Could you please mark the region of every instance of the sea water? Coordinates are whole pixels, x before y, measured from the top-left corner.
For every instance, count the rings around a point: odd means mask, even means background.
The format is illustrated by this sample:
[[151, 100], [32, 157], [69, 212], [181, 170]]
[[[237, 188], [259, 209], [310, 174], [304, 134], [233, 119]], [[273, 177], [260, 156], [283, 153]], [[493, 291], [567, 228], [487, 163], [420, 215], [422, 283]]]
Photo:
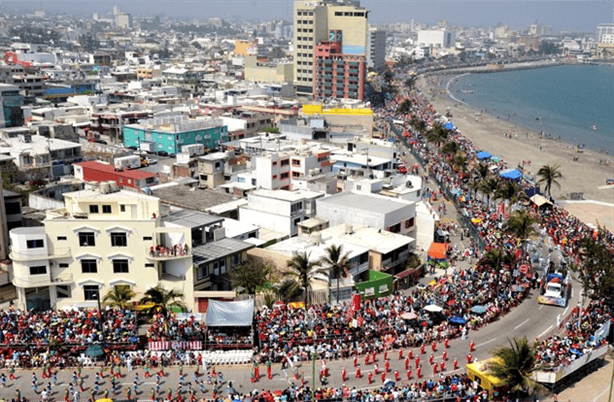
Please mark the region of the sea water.
[[566, 65], [562, 66], [483, 74], [471, 74], [459, 76], [449, 83], [448, 88], [452, 97], [487, 113], [512, 122], [550, 137], [596, 150], [614, 154], [614, 65]]

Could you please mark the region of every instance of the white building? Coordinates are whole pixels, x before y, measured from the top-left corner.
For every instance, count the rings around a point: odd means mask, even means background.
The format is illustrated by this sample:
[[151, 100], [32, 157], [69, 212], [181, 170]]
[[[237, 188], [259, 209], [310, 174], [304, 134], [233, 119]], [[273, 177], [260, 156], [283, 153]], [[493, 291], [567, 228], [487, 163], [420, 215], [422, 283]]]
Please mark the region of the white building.
[[605, 35], [614, 34], [614, 23], [602, 23], [597, 25], [596, 29], [595, 38], [595, 42], [600, 43], [604, 43]]
[[445, 30], [419, 30], [418, 33], [417, 44], [423, 46], [428, 46], [436, 48], [450, 48], [455, 46], [455, 34], [453, 31]]
[[385, 67], [386, 45], [386, 31], [374, 28], [370, 28], [369, 30], [367, 42], [367, 67], [372, 69], [377, 72], [382, 72]]
[[316, 200], [324, 196], [323, 193], [299, 190], [300, 191], [269, 190], [260, 189], [248, 194], [248, 204], [240, 207], [239, 214], [239, 219], [241, 222], [248, 223], [273, 231], [285, 234], [290, 237], [294, 236], [298, 234], [297, 224], [302, 221], [306, 220], [315, 216], [316, 212]]
[[[64, 193], [65, 208], [47, 211], [44, 226], [17, 228], [10, 231], [13, 284], [17, 292], [17, 309], [44, 308], [96, 308], [98, 301], [115, 285], [129, 285], [136, 294], [142, 294], [150, 288], [160, 285], [169, 290], [173, 289], [183, 293], [188, 308], [193, 308], [193, 277], [191, 249], [192, 240], [189, 228], [167, 224], [160, 219], [160, 202], [158, 198], [124, 190], [119, 191], [115, 183], [102, 182], [98, 189]], [[169, 252], [176, 246], [182, 249], [174, 253]], [[182, 247], [187, 244], [189, 248], [185, 253]]]

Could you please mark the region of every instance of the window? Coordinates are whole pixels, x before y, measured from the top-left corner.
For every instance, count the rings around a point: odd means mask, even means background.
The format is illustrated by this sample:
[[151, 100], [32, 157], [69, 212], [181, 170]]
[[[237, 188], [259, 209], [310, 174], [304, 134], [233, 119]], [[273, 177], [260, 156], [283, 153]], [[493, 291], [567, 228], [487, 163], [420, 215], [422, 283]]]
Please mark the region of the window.
[[203, 265], [203, 266], [198, 267], [197, 272], [197, 279], [200, 280], [205, 278], [208, 274], [207, 265]]
[[39, 248], [43, 248], [44, 246], [44, 241], [41, 239], [36, 239], [34, 240], [27, 240], [27, 247], [28, 249]]
[[65, 236], [57, 236], [57, 240], [60, 241], [67, 241], [67, 237]]
[[111, 207], [111, 205], [103, 205], [102, 208], [102, 212], [106, 214], [110, 214], [112, 210]]
[[232, 261], [231, 259], [232, 265], [233, 267], [237, 265], [241, 264], [242, 260], [242, 255], [243, 254], [239, 253], [232, 256]]
[[155, 266], [155, 264], [153, 263], [145, 263], [145, 267], [148, 268], [154, 268]]
[[121, 206], [120, 204], [120, 212], [125, 212], [126, 208], [125, 208], [126, 206], [122, 204]]
[[285, 159], [281, 161], [281, 166], [285, 166], [289, 165], [289, 159]]
[[85, 285], [84, 287], [83, 285], [84, 293], [84, 299], [87, 300], [94, 300], [94, 301], [98, 299], [99, 289], [100, 288], [96, 285]]
[[293, 213], [297, 212], [303, 208], [303, 204], [302, 202], [298, 202], [296, 203], [291, 205], [291, 212]]
[[70, 286], [58, 285], [57, 287], [56, 285], [57, 297], [57, 298], [61, 299], [62, 298], [70, 298], [71, 296], [71, 291]]
[[92, 232], [81, 232], [83, 233], [79, 233], [79, 244], [83, 247], [91, 247], [95, 246], [95, 234]]
[[127, 234], [125, 233], [116, 233], [114, 232], [110, 234], [111, 238], [111, 245], [114, 247], [127, 247]]
[[301, 165], [301, 161], [298, 159], [292, 159], [292, 165], [295, 166], [299, 166]]
[[99, 210], [98, 205], [90, 205], [89, 207], [89, 211], [91, 214], [95, 214], [99, 213]]
[[67, 263], [59, 263], [59, 268], [68, 268], [69, 264]]
[[293, 178], [297, 178], [300, 177], [300, 172], [292, 172], [292, 176]]
[[81, 262], [82, 273], [97, 273], [97, 263], [95, 259], [82, 259]]
[[286, 179], [289, 177], [289, 173], [282, 173], [280, 176], [280, 178], [281, 180]]
[[45, 266], [33, 266], [29, 268], [30, 270], [30, 275], [37, 275], [46, 274], [47, 272], [47, 267]]
[[116, 273], [128, 273], [129, 269], [128, 260], [123, 259], [121, 260], [113, 260], [113, 272]]
[[152, 236], [144, 236], [143, 239], [143, 241], [150, 241], [152, 240]]

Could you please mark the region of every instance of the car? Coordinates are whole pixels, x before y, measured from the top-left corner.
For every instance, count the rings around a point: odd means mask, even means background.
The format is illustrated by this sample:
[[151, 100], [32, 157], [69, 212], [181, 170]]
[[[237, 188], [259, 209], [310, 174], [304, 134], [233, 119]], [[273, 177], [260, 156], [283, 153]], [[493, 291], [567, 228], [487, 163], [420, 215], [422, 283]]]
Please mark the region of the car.
[[155, 164], [159, 162], [158, 161], [157, 159], [154, 159], [147, 157], [145, 159], [149, 165]]
[[168, 156], [168, 152], [164, 151], [158, 151], [158, 155], [161, 156]]
[[96, 142], [101, 144], [106, 145], [108, 144], [107, 141], [103, 140], [96, 140]]
[[426, 290], [427, 286], [426, 284], [420, 283], [417, 285], [417, 289], [421, 291], [422, 291]]
[[137, 147], [135, 146], [131, 146], [127, 147], [127, 148], [133, 151], [136, 151], [137, 149]]

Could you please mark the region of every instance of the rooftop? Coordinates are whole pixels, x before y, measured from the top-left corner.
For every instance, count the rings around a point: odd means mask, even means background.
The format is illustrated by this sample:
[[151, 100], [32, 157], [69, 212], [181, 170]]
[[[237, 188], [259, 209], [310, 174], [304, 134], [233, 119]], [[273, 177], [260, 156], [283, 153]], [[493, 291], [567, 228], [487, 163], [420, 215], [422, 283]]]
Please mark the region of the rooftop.
[[51, 151], [71, 148], [81, 148], [81, 144], [54, 138], [50, 138], [39, 135], [31, 135], [31, 142], [22, 142], [20, 138], [6, 138], [1, 141], [9, 146], [4, 146], [0, 145], [0, 153], [5, 152], [17, 151], [21, 153], [42, 154], [48, 154], [50, 149]]
[[136, 169], [130, 170], [116, 170], [114, 166], [104, 163], [97, 161], [85, 161], [87, 162], [74, 163], [84, 168], [101, 172], [113, 173], [120, 177], [130, 178], [137, 180], [150, 178], [155, 177], [155, 174], [148, 172]]
[[233, 196], [223, 192], [207, 189], [199, 189], [192, 187], [183, 186], [179, 185], [170, 186], [153, 190], [153, 194], [164, 202], [187, 209], [191, 209], [205, 212], [207, 209], [233, 200]]
[[346, 191], [326, 197], [317, 201], [320, 203], [327, 203], [335, 205], [342, 209], [359, 209], [367, 211], [380, 213], [384, 214], [391, 213], [414, 203], [398, 199], [393, 199], [389, 197], [372, 194], [350, 192]]
[[230, 238], [225, 238], [214, 242], [210, 242], [193, 248], [193, 254], [195, 262], [206, 262], [215, 260], [225, 256], [250, 249], [254, 247], [254, 245], [238, 240]]
[[133, 191], [121, 190], [114, 192], [103, 194], [97, 189], [86, 189], [78, 191], [64, 193], [64, 197], [70, 197], [74, 199], [93, 200], [107, 200], [105, 199], [120, 200], [127, 204], [135, 204], [138, 200], [145, 201], [157, 200], [157, 197], [151, 196]]
[[247, 200], [243, 198], [237, 200], [231, 201], [211, 207], [205, 211], [212, 214], [218, 215], [238, 209], [241, 206], [247, 204]]
[[330, 237], [334, 237], [344, 244], [353, 244], [369, 248], [369, 249], [382, 254], [386, 254], [407, 245], [411, 245], [416, 240], [411, 237], [380, 230], [363, 226], [353, 226], [350, 234], [346, 233], [346, 229], [345, 225], [340, 225], [321, 230], [322, 238]]
[[170, 222], [182, 226], [192, 228], [204, 226], [208, 226], [219, 222], [223, 222], [224, 218], [219, 217], [207, 214], [199, 211], [186, 210], [174, 211], [163, 219], [164, 222]]
[[285, 191], [287, 190], [277, 190], [259, 189], [252, 192], [251, 195], [287, 201], [291, 202], [300, 201], [306, 199], [318, 198], [324, 194], [324, 193], [305, 190]]

